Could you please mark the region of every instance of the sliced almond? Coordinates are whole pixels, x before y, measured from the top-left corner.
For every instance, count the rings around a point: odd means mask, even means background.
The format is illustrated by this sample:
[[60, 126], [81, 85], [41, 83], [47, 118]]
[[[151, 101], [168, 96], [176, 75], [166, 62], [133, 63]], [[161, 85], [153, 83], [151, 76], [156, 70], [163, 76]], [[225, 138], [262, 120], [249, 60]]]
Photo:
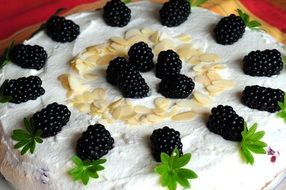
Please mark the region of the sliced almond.
[[116, 43], [111, 43], [111, 45], [110, 45], [112, 48], [118, 52], [122, 52], [121, 53], [127, 54], [127, 50], [126, 47], [128, 46], [124, 46]]
[[83, 84], [82, 80], [81, 80], [78, 78], [72, 75], [69, 75], [68, 77], [69, 85], [72, 91], [76, 94], [81, 94], [89, 89], [88, 88], [87, 86]]
[[155, 31], [153, 29], [147, 28], [143, 28], [142, 30], [141, 28], [141, 33], [147, 35], [148, 36], [152, 35]]
[[225, 66], [221, 64], [217, 63], [214, 63], [206, 65], [204, 67], [205, 70], [212, 71], [219, 71], [225, 68]]
[[217, 54], [205, 53], [207, 54], [203, 54], [199, 56], [200, 61], [203, 62], [217, 62], [221, 59], [220, 58]]
[[132, 29], [128, 30], [125, 34], [125, 39], [130, 39], [132, 37], [141, 35], [141, 32], [137, 29]]
[[218, 86], [212, 85], [208, 85], [206, 88], [208, 92], [212, 94], [213, 95], [217, 95], [217, 94], [222, 92], [223, 90], [224, 92], [224, 88]]
[[93, 80], [97, 79], [97, 75], [91, 73], [87, 73], [83, 75], [83, 78], [87, 80]]
[[141, 35], [136, 35], [128, 39], [128, 42], [131, 46], [136, 43], [140, 42], [144, 42], [148, 44], [149, 46], [150, 44], [150, 42], [145, 36]]
[[204, 73], [206, 70], [205, 66], [209, 63], [201, 63], [199, 64], [198, 64], [192, 67], [193, 70], [200, 73]]
[[133, 111], [133, 110], [131, 106], [127, 105], [121, 105], [123, 106], [116, 107], [112, 112], [112, 116], [116, 119], [127, 119], [132, 117], [137, 114]]
[[83, 102], [90, 103], [94, 100], [94, 96], [92, 92], [87, 91], [85, 92], [80, 96], [82, 96]]
[[196, 75], [194, 80], [199, 83], [203, 84], [205, 86], [209, 85], [210, 83], [211, 85], [211, 82], [207, 76], [205, 75], [197, 75], [197, 77]]
[[183, 34], [176, 36], [177, 39], [183, 42], [186, 42], [191, 41], [191, 35], [187, 34]]
[[171, 102], [170, 99], [168, 99], [163, 97], [159, 97], [155, 99], [154, 102], [154, 103], [156, 107], [161, 109], [165, 109], [170, 106]]
[[164, 109], [156, 108], [151, 110], [153, 111], [152, 112], [157, 115], [160, 116], [161, 116], [165, 115], [166, 111]]
[[90, 111], [90, 104], [82, 103], [78, 103], [80, 104], [74, 104], [73, 106], [79, 111], [85, 113], [89, 113]]
[[201, 104], [204, 105], [209, 105], [211, 102], [211, 98], [210, 100], [209, 96], [206, 95], [201, 93], [201, 92], [196, 91], [192, 93], [194, 94], [193, 95], [196, 101]]
[[184, 112], [177, 114], [172, 117], [172, 120], [177, 121], [184, 120], [188, 120], [193, 119], [196, 114], [194, 113], [196, 112], [189, 111], [188, 112]]
[[206, 74], [210, 81], [222, 80], [220, 79], [222, 79], [218, 73], [213, 71], [208, 71], [207, 74]]
[[215, 86], [226, 89], [233, 88], [235, 85], [234, 81], [230, 80], [215, 80], [217, 81], [214, 81], [211, 83]]
[[112, 37], [109, 39], [113, 42], [114, 42], [119, 45], [124, 46], [125, 46], [125, 47], [130, 45], [127, 40], [120, 37]]
[[61, 83], [63, 87], [67, 90], [70, 90], [71, 89], [69, 84], [68, 77], [70, 75], [66, 74], [63, 74], [59, 76], [58, 79]]
[[191, 108], [192, 105], [192, 101], [188, 100], [177, 100], [175, 105], [176, 105], [183, 108]]
[[124, 103], [124, 99], [122, 98], [120, 98], [118, 99], [113, 102], [108, 106], [110, 110], [111, 109], [114, 109], [123, 104]]
[[109, 63], [113, 58], [114, 60], [114, 56], [109, 54], [108, 54], [104, 56], [99, 58], [97, 62], [98, 65], [105, 65], [109, 64]]
[[93, 104], [96, 108], [102, 112], [103, 112], [107, 109], [108, 105], [108, 102], [105, 100], [95, 100], [93, 103]]
[[147, 114], [146, 117], [147, 120], [153, 123], [158, 123], [162, 121], [163, 119], [163, 118], [155, 114]]
[[150, 41], [155, 44], [159, 43], [160, 39], [160, 33], [161, 32], [157, 31], [153, 33], [149, 38]]
[[138, 105], [134, 106], [134, 110], [137, 114], [138, 113], [146, 114], [151, 112], [151, 110], [147, 107], [141, 105]]
[[161, 51], [165, 51], [170, 49], [174, 49], [174, 44], [172, 40], [168, 39], [165, 39], [161, 41], [155, 46], [154, 51], [154, 53], [158, 55]]
[[94, 97], [94, 99], [101, 100], [105, 99], [106, 97], [106, 90], [103, 88], [96, 88], [92, 93]]
[[191, 53], [191, 49], [185, 48], [181, 48], [177, 50], [177, 52], [179, 56], [181, 59], [185, 59], [186, 60], [190, 58], [191, 56], [190, 51]]

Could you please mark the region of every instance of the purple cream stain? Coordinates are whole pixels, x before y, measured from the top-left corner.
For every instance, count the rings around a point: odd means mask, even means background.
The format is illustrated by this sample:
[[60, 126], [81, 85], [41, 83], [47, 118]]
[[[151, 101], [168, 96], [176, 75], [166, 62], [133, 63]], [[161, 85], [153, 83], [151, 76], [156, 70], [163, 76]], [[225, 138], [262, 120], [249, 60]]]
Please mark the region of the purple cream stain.
[[49, 180], [49, 170], [44, 168], [41, 168], [41, 172], [40, 170], [41, 176], [41, 181], [43, 184], [47, 184]]
[[273, 150], [270, 146], [269, 148], [268, 146], [267, 155], [270, 155], [271, 156], [270, 161], [273, 163], [275, 163], [277, 159], [277, 158], [280, 154], [280, 152], [278, 151]]

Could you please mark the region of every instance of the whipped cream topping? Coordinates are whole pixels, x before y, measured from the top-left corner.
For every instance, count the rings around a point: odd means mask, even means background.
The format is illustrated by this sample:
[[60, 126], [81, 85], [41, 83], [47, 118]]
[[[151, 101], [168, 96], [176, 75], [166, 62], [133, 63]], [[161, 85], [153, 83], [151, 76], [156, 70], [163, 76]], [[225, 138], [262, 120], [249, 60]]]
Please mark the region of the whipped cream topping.
[[[213, 38], [212, 30], [221, 17], [209, 11], [199, 8], [192, 8], [192, 12], [188, 20], [182, 25], [172, 28], [163, 27], [159, 22], [158, 13], [160, 6], [147, 2], [128, 4], [132, 11], [132, 20], [125, 28], [115, 28], [107, 26], [103, 21], [101, 11], [76, 14], [68, 17], [81, 26], [81, 33], [74, 42], [62, 44], [54, 42], [42, 31], [24, 44], [37, 44], [43, 46], [48, 54], [48, 60], [44, 68], [40, 71], [23, 69], [13, 64], [8, 64], [1, 72], [1, 84], [6, 79], [12, 79], [32, 75], [37, 75], [41, 77], [46, 93], [35, 101], [31, 101], [17, 105], [13, 104], [2, 105], [0, 109], [0, 132], [1, 136], [0, 155], [0, 170], [3, 175], [18, 190], [64, 190], [81, 189], [90, 190], [94, 189], [107, 190], [143, 190], [147, 189], [158, 190], [165, 190], [160, 185], [158, 175], [152, 171], [157, 164], [152, 157], [149, 144], [149, 137], [154, 129], [167, 125], [180, 131], [184, 147], [183, 152], [192, 152], [192, 160], [187, 166], [196, 172], [199, 177], [191, 182], [193, 190], [239, 190], [243, 189], [260, 190], [286, 168], [286, 124], [274, 114], [253, 110], [241, 104], [240, 99], [241, 93], [246, 85], [259, 85], [286, 90], [284, 83], [286, 76], [285, 72], [271, 78], [246, 76], [242, 71], [242, 58], [251, 51], [275, 48], [284, 53], [282, 45], [263, 32], [246, 30], [242, 39], [230, 46], [223, 46], [216, 43]], [[222, 59], [222, 63], [229, 66], [223, 73], [223, 77], [237, 82], [235, 88], [216, 97], [212, 106], [220, 104], [229, 105], [250, 124], [258, 123], [258, 130], [265, 130], [266, 134], [264, 140], [273, 149], [280, 153], [275, 162], [271, 162], [271, 156], [265, 155], [255, 155], [255, 164], [251, 166], [246, 164], [241, 160], [238, 143], [225, 140], [221, 137], [210, 132], [205, 126], [211, 107], [207, 109], [193, 121], [177, 122], [167, 122], [151, 126], [145, 126], [131, 127], [119, 122], [105, 126], [111, 133], [115, 140], [115, 146], [105, 157], [107, 161], [104, 171], [100, 172], [100, 178], [92, 181], [86, 186], [74, 181], [67, 173], [73, 165], [70, 159], [74, 154], [77, 140], [90, 124], [95, 124], [97, 120], [70, 107], [72, 114], [70, 121], [57, 136], [45, 139], [43, 144], [37, 145], [35, 153], [21, 156], [19, 150], [13, 148], [11, 134], [14, 129], [23, 127], [23, 118], [33, 116], [31, 115], [54, 101], [67, 105], [66, 92], [57, 79], [61, 74], [70, 72], [69, 61], [88, 46], [104, 42], [112, 36], [122, 36], [125, 31], [132, 28], [140, 28], [145, 27], [163, 31], [171, 35], [178, 32], [190, 34], [194, 45], [208, 52], [219, 54]], [[101, 87], [108, 87], [108, 83], [103, 83]], [[150, 86], [154, 86], [159, 81], [155, 81]], [[148, 104], [148, 99], [142, 100], [143, 102]]]

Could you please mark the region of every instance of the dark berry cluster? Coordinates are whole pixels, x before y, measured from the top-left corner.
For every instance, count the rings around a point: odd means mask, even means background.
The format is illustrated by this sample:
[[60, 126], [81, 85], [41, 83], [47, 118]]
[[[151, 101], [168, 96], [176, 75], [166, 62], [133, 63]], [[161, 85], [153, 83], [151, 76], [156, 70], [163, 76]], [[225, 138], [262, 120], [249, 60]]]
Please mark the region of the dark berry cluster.
[[191, 94], [193, 90], [195, 85], [191, 78], [181, 74], [176, 74], [178, 75], [173, 75], [163, 78], [160, 84], [159, 85], [159, 92], [164, 96], [168, 98], [186, 98]]
[[29, 101], [30, 100], [34, 100], [45, 93], [45, 89], [41, 87], [42, 83], [42, 80], [37, 76], [30, 76], [28, 77], [22, 77], [17, 79], [7, 80], [2, 84], [1, 91], [3, 96], [5, 97], [9, 97], [9, 102], [15, 103], [17, 104]]
[[165, 154], [171, 155], [171, 154], [176, 147], [178, 149], [180, 154], [182, 155], [183, 154], [182, 147], [183, 149], [183, 145], [181, 141], [180, 134], [179, 132], [173, 129], [166, 126], [163, 128], [154, 130], [150, 138], [151, 142], [151, 145], [152, 153], [156, 161], [160, 162], [161, 161], [160, 156], [162, 152], [167, 153]]
[[108, 2], [107, 2], [103, 9], [103, 18], [107, 25], [112, 26], [122, 27], [127, 25], [129, 22], [131, 18], [131, 10], [120, 0], [112, 0]]
[[247, 56], [244, 57], [243, 62], [244, 60], [243, 70], [245, 74], [253, 76], [265, 76], [270, 77], [270, 76], [279, 74], [280, 72], [283, 68], [283, 63], [282, 59], [281, 54], [278, 50], [274, 49], [272, 50], [266, 49], [268, 50], [261, 51], [259, 50], [250, 52]]
[[170, 0], [164, 4], [160, 10], [160, 18], [162, 25], [170, 27], [178, 26], [186, 21], [191, 12], [191, 6], [188, 0]]
[[222, 18], [218, 23], [215, 28], [214, 31], [215, 38], [217, 42], [218, 43], [224, 45], [229, 45], [234, 43], [238, 41], [243, 35], [245, 31], [246, 26], [244, 22], [240, 16], [237, 16], [233, 14], [230, 15], [230, 16]]
[[273, 113], [279, 111], [280, 109], [278, 102], [283, 102], [285, 93], [282, 90], [263, 87], [261, 86], [256, 85], [252, 86], [246, 86], [243, 92], [242, 99], [243, 104], [244, 104], [250, 108], [255, 109], [257, 109], [263, 111], [267, 111]]
[[59, 104], [55, 102], [51, 104], [50, 104], [45, 108], [40, 111], [35, 113], [32, 118], [36, 129], [41, 129], [42, 131], [42, 137], [45, 138], [52, 136], [54, 136], [60, 132], [65, 125], [66, 125], [70, 118], [71, 113], [68, 108], [64, 105]]
[[46, 32], [48, 36], [54, 40], [54, 41], [63, 43], [67, 42], [71, 42], [76, 39], [80, 32], [80, 27], [71, 20], [67, 20], [66, 18], [58, 16], [52, 16], [46, 23]]
[[18, 44], [20, 45], [15, 45], [11, 50], [9, 54], [9, 57], [11, 61], [23, 68], [33, 69], [40, 70], [45, 65], [47, 58], [47, 54], [43, 47], [36, 45], [30, 45]]
[[212, 115], [209, 116], [209, 119], [207, 123], [207, 128], [212, 132], [216, 134], [221, 135], [224, 139], [234, 141], [241, 141], [242, 137], [241, 133], [244, 129], [244, 119], [238, 115], [236, 113], [233, 109], [232, 107], [228, 106], [219, 105], [211, 110]]
[[129, 57], [129, 61], [133, 66], [134, 64], [135, 68], [141, 72], [146, 72], [151, 70], [154, 66], [153, 58], [154, 56], [150, 47], [147, 46], [149, 45], [143, 42], [139, 42], [133, 45], [132, 45], [128, 52]]
[[77, 155], [83, 160], [89, 160], [91, 161], [99, 159], [103, 156], [107, 154], [109, 150], [113, 149], [114, 140], [111, 135], [110, 133], [103, 125], [99, 124], [94, 124], [96, 125], [90, 125], [86, 131], [82, 133], [82, 136], [78, 139], [76, 149]]

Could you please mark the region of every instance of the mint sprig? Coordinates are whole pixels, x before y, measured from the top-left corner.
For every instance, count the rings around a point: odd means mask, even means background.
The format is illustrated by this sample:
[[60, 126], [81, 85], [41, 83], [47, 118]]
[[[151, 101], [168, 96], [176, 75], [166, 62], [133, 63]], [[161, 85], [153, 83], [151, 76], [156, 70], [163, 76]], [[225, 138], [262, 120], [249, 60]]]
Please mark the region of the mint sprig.
[[286, 63], [286, 56], [282, 56], [282, 60], [285, 65]]
[[284, 120], [286, 123], [286, 93], [285, 93], [283, 102], [278, 102], [278, 104], [281, 110], [280, 111], [278, 114], [278, 116]]
[[123, 3], [127, 4], [132, 2], [132, 0], [122, 0]]
[[207, 1], [209, 0], [191, 0], [189, 1], [192, 7], [199, 7]]
[[243, 12], [242, 10], [238, 9], [237, 10], [237, 11], [239, 15], [247, 27], [253, 30], [258, 30], [261, 25], [262, 24], [257, 21], [255, 20], [250, 21], [249, 19], [249, 15]]
[[18, 149], [22, 148], [21, 153], [21, 155], [23, 155], [29, 151], [32, 155], [34, 153], [36, 146], [37, 143], [42, 143], [43, 141], [41, 136], [42, 132], [43, 131], [39, 129], [35, 129], [34, 123], [32, 119], [30, 119], [30, 121], [26, 118], [24, 118], [25, 131], [24, 129], [19, 129], [13, 130], [12, 139], [16, 141], [18, 141], [19, 142], [15, 144], [14, 148]]
[[104, 167], [101, 165], [104, 164], [106, 161], [106, 159], [100, 159], [93, 161], [86, 160], [82, 161], [78, 156], [73, 156], [72, 159], [73, 162], [76, 166], [68, 172], [71, 177], [72, 177], [74, 181], [80, 181], [85, 185], [87, 185], [91, 177], [92, 178], [97, 178], [99, 177], [98, 172], [104, 170]]
[[178, 150], [176, 147], [170, 157], [168, 154], [162, 152], [160, 156], [161, 157], [161, 161], [160, 165], [155, 168], [155, 172], [161, 175], [161, 186], [166, 187], [170, 190], [176, 190], [177, 186], [177, 184], [179, 184], [185, 188], [190, 188], [190, 184], [189, 181], [190, 179], [194, 179], [198, 177], [196, 173], [190, 169], [184, 168], [183, 167], [188, 164], [191, 158], [191, 154], [189, 153], [185, 154], [181, 157]]
[[3, 55], [1, 56], [0, 61], [0, 69], [1, 69], [11, 61], [9, 57], [10, 52], [14, 45], [14, 41], [13, 40], [5, 50]]
[[252, 153], [261, 154], [266, 154], [265, 147], [267, 147], [267, 144], [261, 140], [265, 134], [265, 132], [263, 131], [256, 131], [257, 129], [257, 125], [256, 123], [249, 128], [248, 127], [246, 123], [244, 123], [244, 129], [242, 133], [242, 140], [240, 144], [241, 150], [241, 155], [244, 161], [248, 164], [254, 165], [254, 158], [252, 154]]

